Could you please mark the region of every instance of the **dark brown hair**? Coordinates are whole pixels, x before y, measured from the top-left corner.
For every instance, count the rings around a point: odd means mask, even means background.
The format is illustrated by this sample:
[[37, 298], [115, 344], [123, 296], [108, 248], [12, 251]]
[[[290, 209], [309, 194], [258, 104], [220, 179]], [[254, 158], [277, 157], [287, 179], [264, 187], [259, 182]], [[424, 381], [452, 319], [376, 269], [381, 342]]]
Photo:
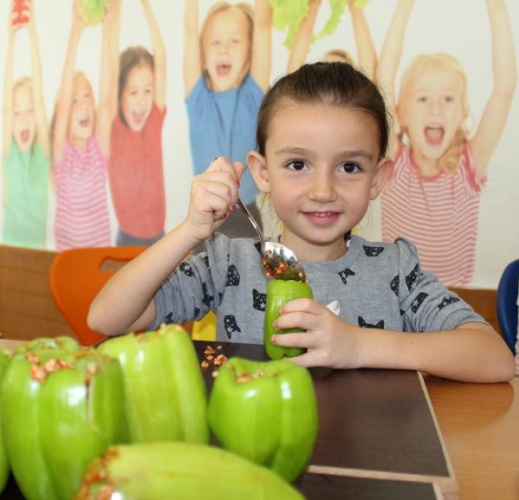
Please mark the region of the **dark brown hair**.
[[388, 147], [390, 126], [389, 118], [383, 97], [379, 89], [369, 78], [349, 64], [341, 62], [318, 62], [311, 64], [305, 64], [295, 71], [279, 79], [266, 94], [261, 105], [258, 116], [256, 137], [258, 152], [264, 156], [269, 125], [278, 108], [286, 103], [295, 103], [308, 104], [319, 103], [360, 110], [366, 113], [375, 120], [379, 134], [379, 154], [381, 159], [385, 155]]

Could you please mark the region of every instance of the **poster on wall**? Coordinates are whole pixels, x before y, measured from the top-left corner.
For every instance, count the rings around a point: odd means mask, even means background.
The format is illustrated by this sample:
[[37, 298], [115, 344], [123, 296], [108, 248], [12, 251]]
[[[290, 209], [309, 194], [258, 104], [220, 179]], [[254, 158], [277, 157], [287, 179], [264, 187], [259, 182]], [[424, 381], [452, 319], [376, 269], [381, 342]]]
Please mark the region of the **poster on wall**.
[[[310, 61], [345, 61], [359, 68], [382, 88], [392, 117], [391, 157], [395, 164], [385, 189], [356, 230], [369, 239], [390, 241], [405, 235], [417, 245], [424, 269], [435, 272], [447, 285], [495, 287], [506, 264], [519, 256], [519, 211], [513, 202], [519, 186], [519, 154], [513, 140], [519, 127], [517, 72], [519, 3], [509, 0], [257, 0], [221, 2], [213, 0], [6, 0], [0, 4], [0, 44], [2, 165], [1, 169], [0, 244], [54, 250], [85, 246], [150, 245], [182, 221], [188, 208], [191, 181], [219, 155], [245, 163], [248, 151], [255, 148], [256, 117], [264, 93], [276, 79]], [[240, 197], [260, 219], [269, 236], [279, 230], [247, 169], [240, 183]], [[254, 234], [239, 210], [221, 228], [231, 236]]]

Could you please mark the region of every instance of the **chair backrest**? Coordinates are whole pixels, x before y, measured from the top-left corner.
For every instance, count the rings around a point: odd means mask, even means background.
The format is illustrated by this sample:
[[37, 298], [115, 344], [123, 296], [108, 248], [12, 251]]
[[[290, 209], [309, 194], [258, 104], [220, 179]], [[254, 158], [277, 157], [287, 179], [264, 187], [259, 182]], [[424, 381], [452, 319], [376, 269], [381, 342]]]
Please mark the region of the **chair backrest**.
[[[140, 246], [138, 247], [111, 247], [77, 248], [65, 250], [57, 253], [52, 262], [49, 274], [50, 287], [53, 298], [60, 312], [75, 334], [78, 340], [82, 345], [89, 346], [103, 340], [105, 336], [90, 329], [87, 324], [87, 317], [91, 302], [103, 286], [116, 271], [117, 267], [139, 255], [146, 247]], [[116, 265], [104, 271], [103, 266], [107, 264], [111, 261]]]
[[519, 285], [519, 259], [516, 259], [507, 265], [502, 274], [497, 289], [496, 304], [498, 320], [502, 334], [507, 344], [515, 355], [516, 349], [518, 321], [518, 308], [517, 304]]

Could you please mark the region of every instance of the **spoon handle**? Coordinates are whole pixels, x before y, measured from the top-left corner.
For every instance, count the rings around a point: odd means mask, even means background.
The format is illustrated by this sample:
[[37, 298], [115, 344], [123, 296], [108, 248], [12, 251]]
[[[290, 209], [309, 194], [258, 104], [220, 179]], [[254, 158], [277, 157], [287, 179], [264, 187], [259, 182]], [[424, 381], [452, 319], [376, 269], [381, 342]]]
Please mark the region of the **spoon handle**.
[[260, 227], [258, 223], [249, 210], [240, 198], [239, 196], [237, 199], [237, 203], [241, 209], [242, 209], [252, 225], [257, 233], [259, 238], [260, 238], [261, 243], [263, 244], [264, 240]]

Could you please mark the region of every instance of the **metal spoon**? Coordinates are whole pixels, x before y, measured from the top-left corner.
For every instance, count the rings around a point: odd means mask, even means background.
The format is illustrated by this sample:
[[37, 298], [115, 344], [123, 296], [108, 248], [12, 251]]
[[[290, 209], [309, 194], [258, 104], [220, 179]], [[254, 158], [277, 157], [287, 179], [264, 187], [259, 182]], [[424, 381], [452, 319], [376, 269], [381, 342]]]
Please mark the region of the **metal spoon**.
[[306, 281], [306, 275], [294, 252], [284, 245], [278, 242], [268, 241], [264, 239], [259, 225], [246, 206], [238, 196], [237, 203], [249, 220], [258, 235], [261, 245], [262, 262], [266, 270], [268, 275], [276, 279], [302, 281]]

